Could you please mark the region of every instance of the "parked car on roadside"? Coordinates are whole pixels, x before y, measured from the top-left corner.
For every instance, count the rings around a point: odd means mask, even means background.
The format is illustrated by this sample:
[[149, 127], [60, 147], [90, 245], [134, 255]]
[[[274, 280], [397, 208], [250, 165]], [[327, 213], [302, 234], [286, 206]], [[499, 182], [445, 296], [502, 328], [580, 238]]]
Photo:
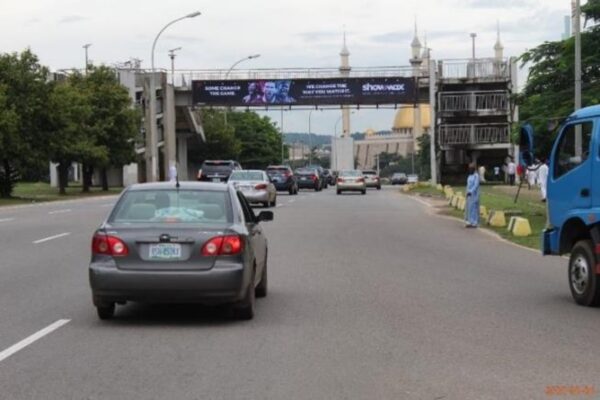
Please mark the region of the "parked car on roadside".
[[299, 189], [313, 189], [316, 191], [322, 191], [322, 185], [318, 170], [310, 168], [299, 168], [294, 173], [297, 183]]
[[407, 183], [408, 182], [408, 178], [406, 174], [404, 173], [394, 173], [391, 178], [391, 184], [393, 185], [400, 184], [402, 185]]
[[409, 174], [407, 177], [407, 183], [418, 183], [419, 179], [418, 175], [414, 174]]
[[293, 172], [291, 167], [282, 165], [273, 165], [267, 167], [266, 172], [268, 176], [269, 176], [277, 191], [287, 191], [290, 195], [294, 195], [298, 194], [298, 186]]
[[231, 160], [205, 160], [202, 165], [200, 170], [198, 171], [197, 180], [201, 181], [218, 182], [227, 182], [232, 171], [242, 169], [241, 165], [237, 161]]
[[337, 194], [340, 195], [344, 191], [359, 191], [365, 196], [367, 189], [365, 178], [361, 170], [343, 170], [339, 172], [337, 180]]
[[243, 193], [249, 203], [260, 203], [266, 207], [275, 206], [277, 199], [277, 192], [274, 185], [265, 171], [258, 170], [236, 170], [231, 173], [228, 182]]
[[267, 242], [259, 222], [273, 220], [273, 213], [265, 210], [256, 216], [242, 193], [231, 185], [194, 182], [162, 182], [131, 185], [125, 189], [108, 217], [93, 234], [89, 278], [93, 301], [100, 319], [112, 319], [117, 305], [132, 301], [157, 303], [164, 302], [218, 304], [231, 304], [238, 318], [251, 319], [255, 312], [255, 297], [267, 296]]
[[381, 180], [379, 176], [375, 170], [363, 170], [362, 172], [365, 179], [366, 184], [367, 188], [372, 187], [376, 188], [377, 190], [381, 190]]

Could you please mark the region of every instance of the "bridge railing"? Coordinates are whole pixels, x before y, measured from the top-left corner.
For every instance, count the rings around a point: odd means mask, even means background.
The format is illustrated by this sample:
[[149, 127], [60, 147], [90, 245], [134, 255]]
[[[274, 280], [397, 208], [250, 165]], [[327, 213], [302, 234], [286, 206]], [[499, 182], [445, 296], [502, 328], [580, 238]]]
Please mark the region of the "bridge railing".
[[500, 144], [505, 144], [510, 142], [510, 132], [508, 124], [463, 124], [459, 125], [440, 125], [440, 143], [442, 146], [465, 145]]
[[438, 62], [440, 79], [472, 79], [487, 80], [510, 79], [510, 63], [508, 59], [499, 60], [492, 58], [477, 58], [479, 59], [456, 60], [441, 60]]
[[475, 91], [471, 92], [441, 92], [439, 98], [439, 110], [444, 113], [473, 112], [504, 114], [509, 112], [510, 99], [506, 91]]

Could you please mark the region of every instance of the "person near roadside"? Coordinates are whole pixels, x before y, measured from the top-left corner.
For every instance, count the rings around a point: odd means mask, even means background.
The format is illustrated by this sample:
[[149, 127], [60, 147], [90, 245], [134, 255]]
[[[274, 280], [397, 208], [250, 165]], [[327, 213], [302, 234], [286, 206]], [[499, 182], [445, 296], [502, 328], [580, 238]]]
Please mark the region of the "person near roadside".
[[514, 186], [515, 182], [516, 166], [513, 159], [511, 158], [507, 166], [507, 172], [509, 180], [509, 184], [512, 186]]
[[495, 166], [494, 169], [494, 179], [495, 181], [499, 181], [501, 180], [500, 173], [500, 168], [499, 166]]
[[547, 193], [547, 184], [548, 174], [549, 168], [548, 170], [547, 160], [543, 159], [539, 168], [537, 174], [538, 185], [540, 186], [541, 196], [541, 201], [546, 203]]
[[479, 175], [480, 183], [484, 183], [486, 182], [485, 177], [486, 170], [485, 166], [481, 165], [478, 170]]
[[479, 193], [480, 185], [479, 175], [475, 165], [471, 164], [469, 167], [469, 175], [467, 179], [466, 195], [465, 220], [466, 224], [465, 227], [470, 228], [477, 228], [479, 223], [480, 201], [480, 191]]

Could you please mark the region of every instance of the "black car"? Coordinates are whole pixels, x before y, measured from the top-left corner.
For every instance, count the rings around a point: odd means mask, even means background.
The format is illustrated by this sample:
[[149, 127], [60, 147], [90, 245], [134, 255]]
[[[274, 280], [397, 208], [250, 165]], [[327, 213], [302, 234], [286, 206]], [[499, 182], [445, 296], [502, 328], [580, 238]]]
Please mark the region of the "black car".
[[394, 173], [391, 178], [391, 183], [392, 185], [401, 184], [405, 184], [408, 182], [408, 178], [406, 174], [404, 173]]
[[243, 194], [230, 185], [194, 182], [135, 184], [124, 190], [109, 216], [94, 233], [89, 275], [93, 301], [100, 319], [108, 319], [114, 316], [115, 305], [131, 301], [158, 303], [172, 303], [231, 304], [240, 319], [252, 319], [255, 309], [255, 297], [264, 297], [267, 293], [267, 243], [260, 222], [273, 220], [273, 213], [265, 210], [256, 216]]
[[322, 191], [322, 182], [319, 176], [319, 172], [315, 169], [309, 168], [300, 168], [295, 171], [295, 176], [299, 190], [303, 188], [309, 189], [313, 189], [316, 191]]
[[266, 172], [270, 178], [277, 191], [288, 191], [289, 194], [292, 195], [298, 194], [298, 186], [294, 174], [292, 170], [289, 166], [279, 165], [273, 165], [267, 167]]
[[198, 173], [197, 180], [208, 182], [226, 182], [229, 178], [230, 175], [233, 170], [241, 170], [242, 168], [238, 162], [233, 160], [205, 160]]
[[336, 182], [336, 176], [334, 175], [332, 170], [328, 169], [324, 169], [324, 175], [328, 185], [335, 186]]
[[309, 165], [305, 168], [316, 170], [318, 174], [320, 183], [321, 185], [321, 189], [327, 189], [328, 187], [328, 180], [326, 176], [324, 170], [325, 172], [324, 168], [319, 165]]

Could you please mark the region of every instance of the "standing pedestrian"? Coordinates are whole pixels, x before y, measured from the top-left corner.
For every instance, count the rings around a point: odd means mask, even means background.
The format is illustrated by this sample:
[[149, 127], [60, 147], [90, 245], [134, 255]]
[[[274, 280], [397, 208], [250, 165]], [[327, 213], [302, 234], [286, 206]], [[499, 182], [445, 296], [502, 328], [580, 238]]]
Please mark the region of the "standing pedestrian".
[[546, 159], [542, 159], [540, 167], [539, 167], [537, 176], [539, 187], [540, 185], [541, 196], [541, 200], [542, 202], [546, 202], [547, 194], [547, 184], [548, 172], [549, 170], [547, 164]]
[[479, 221], [479, 213], [480, 209], [479, 202], [479, 190], [480, 184], [476, 166], [472, 163], [469, 167], [469, 175], [467, 180], [466, 195], [465, 220], [466, 224], [465, 227], [470, 228], [477, 228]]
[[486, 182], [485, 177], [486, 170], [485, 166], [481, 165], [478, 171], [481, 184]]
[[512, 186], [513, 186], [515, 182], [516, 166], [516, 165], [511, 157], [507, 167], [507, 172], [509, 180], [509, 184]]
[[495, 166], [494, 169], [494, 179], [495, 181], [499, 181], [501, 180], [500, 173], [500, 168], [499, 166]]

